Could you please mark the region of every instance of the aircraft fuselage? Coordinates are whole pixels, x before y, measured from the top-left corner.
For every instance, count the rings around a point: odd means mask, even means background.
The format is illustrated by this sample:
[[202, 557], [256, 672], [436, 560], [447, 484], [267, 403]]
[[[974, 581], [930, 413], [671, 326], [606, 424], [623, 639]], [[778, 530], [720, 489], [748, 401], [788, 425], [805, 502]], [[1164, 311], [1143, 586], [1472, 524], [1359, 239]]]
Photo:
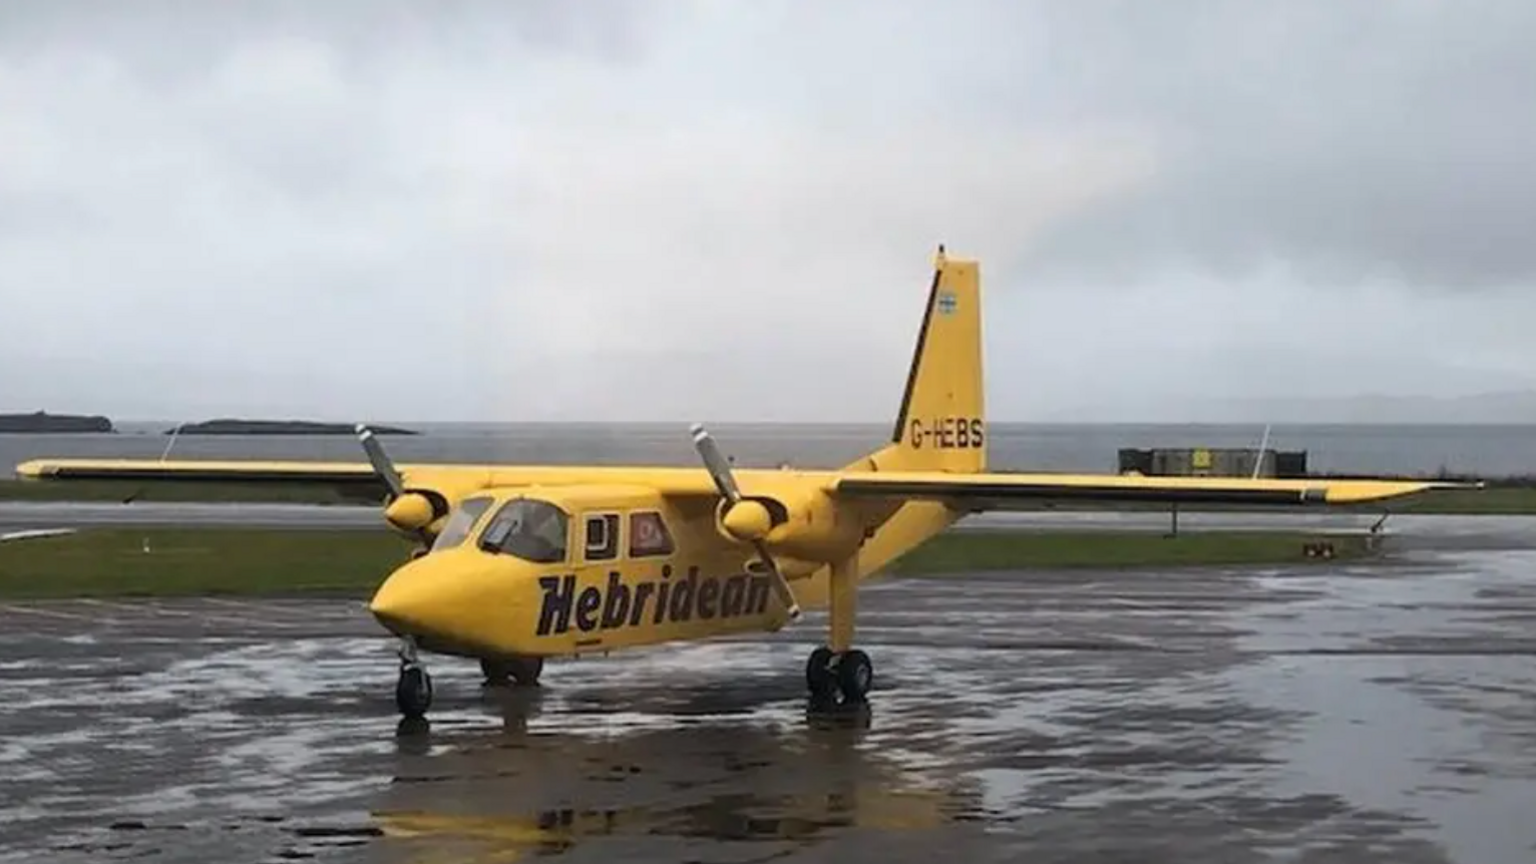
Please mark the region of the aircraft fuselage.
[[[787, 619], [787, 610], [774, 595], [770, 576], [759, 568], [749, 548], [717, 534], [712, 508], [689, 512], [649, 490], [596, 485], [532, 490], [511, 490], [470, 499], [459, 525], [449, 525], [431, 552], [400, 567], [380, 586], [371, 606], [377, 618], [396, 634], [414, 637], [426, 650], [474, 657], [579, 655], [674, 641], [778, 629]], [[784, 568], [797, 589], [815, 601], [814, 566], [791, 561]]]

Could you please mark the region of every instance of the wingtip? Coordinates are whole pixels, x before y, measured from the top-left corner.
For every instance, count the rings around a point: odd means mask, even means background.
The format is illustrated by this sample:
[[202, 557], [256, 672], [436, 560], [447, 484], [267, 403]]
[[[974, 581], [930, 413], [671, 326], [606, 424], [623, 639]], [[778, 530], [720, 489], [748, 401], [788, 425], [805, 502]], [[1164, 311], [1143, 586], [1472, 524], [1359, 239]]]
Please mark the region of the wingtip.
[[1488, 488], [1487, 480], [1477, 480], [1475, 481], [1452, 481], [1438, 482], [1427, 484], [1426, 488], [1433, 490], [1463, 491], [1484, 490]]

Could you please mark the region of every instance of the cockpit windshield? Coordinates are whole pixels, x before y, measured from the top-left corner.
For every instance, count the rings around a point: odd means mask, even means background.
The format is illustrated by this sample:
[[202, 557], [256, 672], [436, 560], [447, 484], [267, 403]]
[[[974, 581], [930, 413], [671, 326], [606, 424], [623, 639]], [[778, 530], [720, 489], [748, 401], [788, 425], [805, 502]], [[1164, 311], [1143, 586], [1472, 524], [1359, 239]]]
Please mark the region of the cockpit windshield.
[[455, 547], [465, 540], [476, 523], [493, 502], [491, 497], [474, 497], [465, 499], [452, 512], [431, 548], [435, 552]]
[[540, 563], [556, 563], [566, 560], [568, 517], [564, 511], [550, 503], [536, 499], [520, 498], [506, 503], [489, 522], [480, 537], [479, 547], [488, 552], [509, 554], [528, 561]]

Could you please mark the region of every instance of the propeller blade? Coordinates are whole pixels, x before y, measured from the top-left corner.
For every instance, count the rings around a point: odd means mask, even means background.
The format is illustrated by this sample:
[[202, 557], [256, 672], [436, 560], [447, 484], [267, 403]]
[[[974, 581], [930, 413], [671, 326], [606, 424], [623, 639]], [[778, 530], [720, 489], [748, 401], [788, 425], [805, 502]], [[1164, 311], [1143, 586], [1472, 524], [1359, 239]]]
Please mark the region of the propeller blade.
[[764, 564], [768, 570], [775, 590], [780, 600], [786, 606], [791, 621], [798, 621], [801, 617], [802, 611], [790, 585], [767, 550], [765, 545], [761, 540], [754, 544]]
[[728, 461], [724, 458], [714, 440], [701, 424], [695, 423], [690, 429], [696, 448], [720, 491], [727, 501], [734, 504], [741, 500], [741, 494], [736, 484]]
[[356, 429], [362, 447], [376, 472], [389, 488], [391, 499], [398, 498], [404, 491], [403, 480], [371, 430], [364, 424], [357, 424]]
[[[733, 476], [729, 462], [723, 456], [714, 440], [700, 423], [694, 423], [690, 429], [696, 448], [723, 497], [732, 505], [739, 503], [743, 498]], [[787, 580], [782, 574], [763, 541], [757, 540], [753, 544], [771, 578], [774, 589], [780, 600], [788, 610], [791, 621], [798, 621], [803, 613]]]

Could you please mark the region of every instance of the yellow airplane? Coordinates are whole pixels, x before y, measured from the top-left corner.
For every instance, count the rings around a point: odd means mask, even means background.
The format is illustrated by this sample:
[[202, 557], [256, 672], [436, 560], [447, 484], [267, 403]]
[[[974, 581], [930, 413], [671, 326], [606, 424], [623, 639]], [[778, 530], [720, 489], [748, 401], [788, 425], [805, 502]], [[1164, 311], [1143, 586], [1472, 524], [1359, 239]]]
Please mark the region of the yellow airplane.
[[810, 653], [805, 670], [808, 691], [817, 699], [864, 701], [874, 679], [871, 659], [854, 645], [858, 587], [864, 580], [970, 513], [1047, 500], [1292, 506], [1358, 504], [1467, 484], [1373, 480], [1270, 479], [988, 472], [983, 392], [981, 294], [978, 262], [949, 257], [940, 246], [899, 409], [888, 443], [837, 470], [735, 469], [700, 424], [690, 430], [704, 468], [393, 464], [366, 426], [358, 429], [367, 460], [353, 463], [244, 461], [36, 460], [17, 466], [21, 477], [48, 480], [103, 479], [332, 483], [386, 488], [384, 518], [392, 528], [421, 542], [411, 560], [388, 575], [371, 599], [370, 612], [401, 641], [397, 706], [406, 717], [424, 717], [432, 700], [431, 680], [418, 655], [422, 651], [479, 659], [488, 678], [536, 684], [547, 658], [599, 653], [675, 641], [779, 630], [809, 607], [830, 607], [828, 640]]

